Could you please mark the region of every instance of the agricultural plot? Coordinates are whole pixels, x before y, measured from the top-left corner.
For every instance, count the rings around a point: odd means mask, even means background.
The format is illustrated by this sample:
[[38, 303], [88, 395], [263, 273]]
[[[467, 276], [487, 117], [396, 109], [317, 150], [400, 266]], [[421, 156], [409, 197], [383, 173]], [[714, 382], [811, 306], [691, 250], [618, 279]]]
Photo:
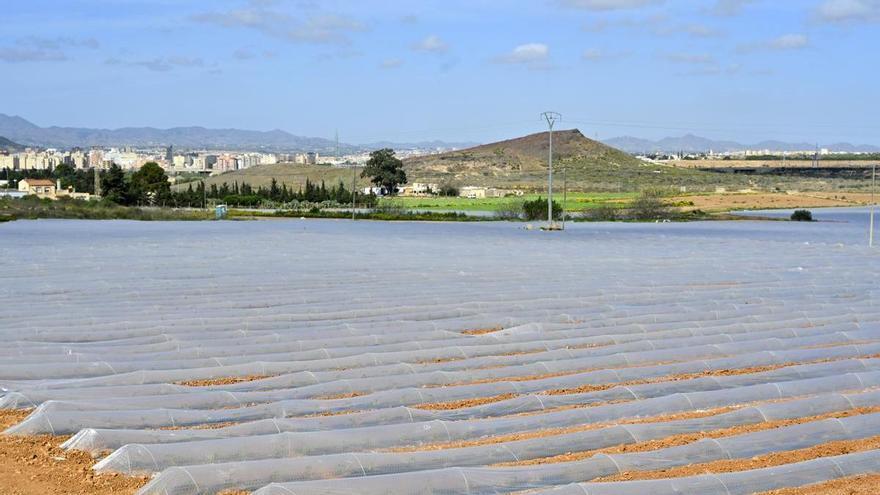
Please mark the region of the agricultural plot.
[[[0, 407], [10, 420], [0, 445], [0, 493], [69, 493], [64, 486], [79, 486], [77, 493], [320, 495], [341, 494], [680, 494], [823, 493], [876, 488], [880, 468], [880, 257], [865, 247], [861, 213], [850, 211], [840, 221], [809, 224], [753, 221], [676, 224], [576, 224], [563, 234], [528, 231], [509, 223], [450, 224], [311, 221], [164, 223], [39, 221], [0, 226], [0, 255], [5, 267], [0, 293], [8, 303], [0, 316]], [[55, 473], [70, 467], [53, 490], [29, 468]], [[35, 445], [31, 459], [3, 451], [11, 445]]]

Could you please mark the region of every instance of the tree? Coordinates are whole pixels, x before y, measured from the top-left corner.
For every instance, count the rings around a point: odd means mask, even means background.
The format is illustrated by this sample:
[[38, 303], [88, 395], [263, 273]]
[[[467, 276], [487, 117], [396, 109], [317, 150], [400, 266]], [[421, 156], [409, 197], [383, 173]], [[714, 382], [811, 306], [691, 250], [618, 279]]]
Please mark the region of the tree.
[[811, 211], [802, 209], [800, 210], [796, 210], [791, 214], [790, 219], [793, 221], [813, 221], [813, 219]]
[[121, 205], [128, 204], [130, 197], [128, 193], [128, 188], [125, 179], [124, 171], [117, 164], [113, 163], [106, 171], [102, 173], [100, 177], [101, 185], [102, 197], [108, 200]]
[[360, 177], [369, 177], [371, 182], [375, 185], [381, 187], [391, 195], [396, 194], [396, 189], [397, 185], [407, 183], [407, 178], [403, 166], [403, 162], [395, 156], [395, 152], [391, 149], [386, 148], [372, 152]]
[[455, 197], [459, 195], [459, 189], [451, 184], [442, 184], [439, 189], [439, 196]]
[[[537, 199], [523, 202], [522, 205], [523, 214], [527, 220], [537, 220], [546, 219], [547, 215], [547, 200], [539, 196]], [[552, 213], [553, 219], [562, 219], [562, 206], [557, 202], [553, 200], [552, 207]]]
[[64, 187], [75, 186], [76, 178], [76, 173], [75, 169], [71, 166], [63, 163], [58, 165], [54, 169], [54, 174], [55, 178], [61, 180], [61, 186]]
[[131, 185], [130, 190], [132, 198], [139, 204], [149, 204], [153, 205], [158, 204], [164, 205], [167, 200], [170, 199], [170, 185], [164, 170], [156, 162], [148, 162], [131, 176]]

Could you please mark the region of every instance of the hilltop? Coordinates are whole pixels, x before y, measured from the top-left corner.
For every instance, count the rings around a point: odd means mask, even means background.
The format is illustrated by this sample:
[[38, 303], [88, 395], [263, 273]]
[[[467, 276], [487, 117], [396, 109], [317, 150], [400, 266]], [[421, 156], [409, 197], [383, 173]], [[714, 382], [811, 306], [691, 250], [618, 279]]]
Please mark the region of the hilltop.
[[[544, 132], [456, 151], [408, 159], [404, 162], [411, 181], [415, 180], [462, 185], [476, 185], [530, 188], [542, 187], [546, 182], [548, 150], [548, 133]], [[715, 175], [674, 168], [642, 161], [622, 151], [586, 137], [578, 129], [554, 131], [553, 137], [554, 171], [560, 175], [565, 168], [570, 187], [587, 190], [631, 190], [646, 186], [700, 185], [710, 182], [714, 184], [719, 178]]]

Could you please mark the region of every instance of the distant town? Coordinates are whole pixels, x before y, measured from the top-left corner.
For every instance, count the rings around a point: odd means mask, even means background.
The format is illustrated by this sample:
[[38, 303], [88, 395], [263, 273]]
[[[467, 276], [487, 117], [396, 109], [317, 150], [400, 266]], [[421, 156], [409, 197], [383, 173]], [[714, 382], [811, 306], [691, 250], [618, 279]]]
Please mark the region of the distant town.
[[[77, 169], [106, 168], [115, 163], [124, 170], [137, 170], [147, 162], [157, 162], [171, 175], [189, 173], [212, 175], [264, 165], [283, 163], [303, 165], [323, 165], [337, 167], [362, 167], [370, 157], [367, 151], [354, 154], [322, 155], [315, 151], [292, 153], [236, 152], [213, 150], [177, 150], [172, 146], [157, 148], [112, 147], [73, 148], [69, 150], [32, 148], [12, 153], [0, 151], [0, 169], [19, 170], [51, 170], [63, 163]], [[409, 149], [396, 150], [398, 156], [404, 158], [436, 154], [452, 150], [447, 148]]]

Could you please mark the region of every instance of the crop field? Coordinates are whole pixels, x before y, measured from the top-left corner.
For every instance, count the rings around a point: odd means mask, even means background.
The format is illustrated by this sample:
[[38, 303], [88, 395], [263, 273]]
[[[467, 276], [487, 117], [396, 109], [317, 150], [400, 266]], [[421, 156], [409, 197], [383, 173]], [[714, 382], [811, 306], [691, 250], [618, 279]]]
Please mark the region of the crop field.
[[399, 223], [304, 220], [246, 222], [19, 221], [0, 225], [4, 309], [0, 315], [0, 426], [0, 494], [172, 495], [191, 494], [325, 495], [362, 494], [722, 495], [877, 494], [880, 486], [880, 252], [866, 247], [864, 210], [814, 213], [820, 222], [579, 223], [562, 233], [527, 230], [519, 223]]

